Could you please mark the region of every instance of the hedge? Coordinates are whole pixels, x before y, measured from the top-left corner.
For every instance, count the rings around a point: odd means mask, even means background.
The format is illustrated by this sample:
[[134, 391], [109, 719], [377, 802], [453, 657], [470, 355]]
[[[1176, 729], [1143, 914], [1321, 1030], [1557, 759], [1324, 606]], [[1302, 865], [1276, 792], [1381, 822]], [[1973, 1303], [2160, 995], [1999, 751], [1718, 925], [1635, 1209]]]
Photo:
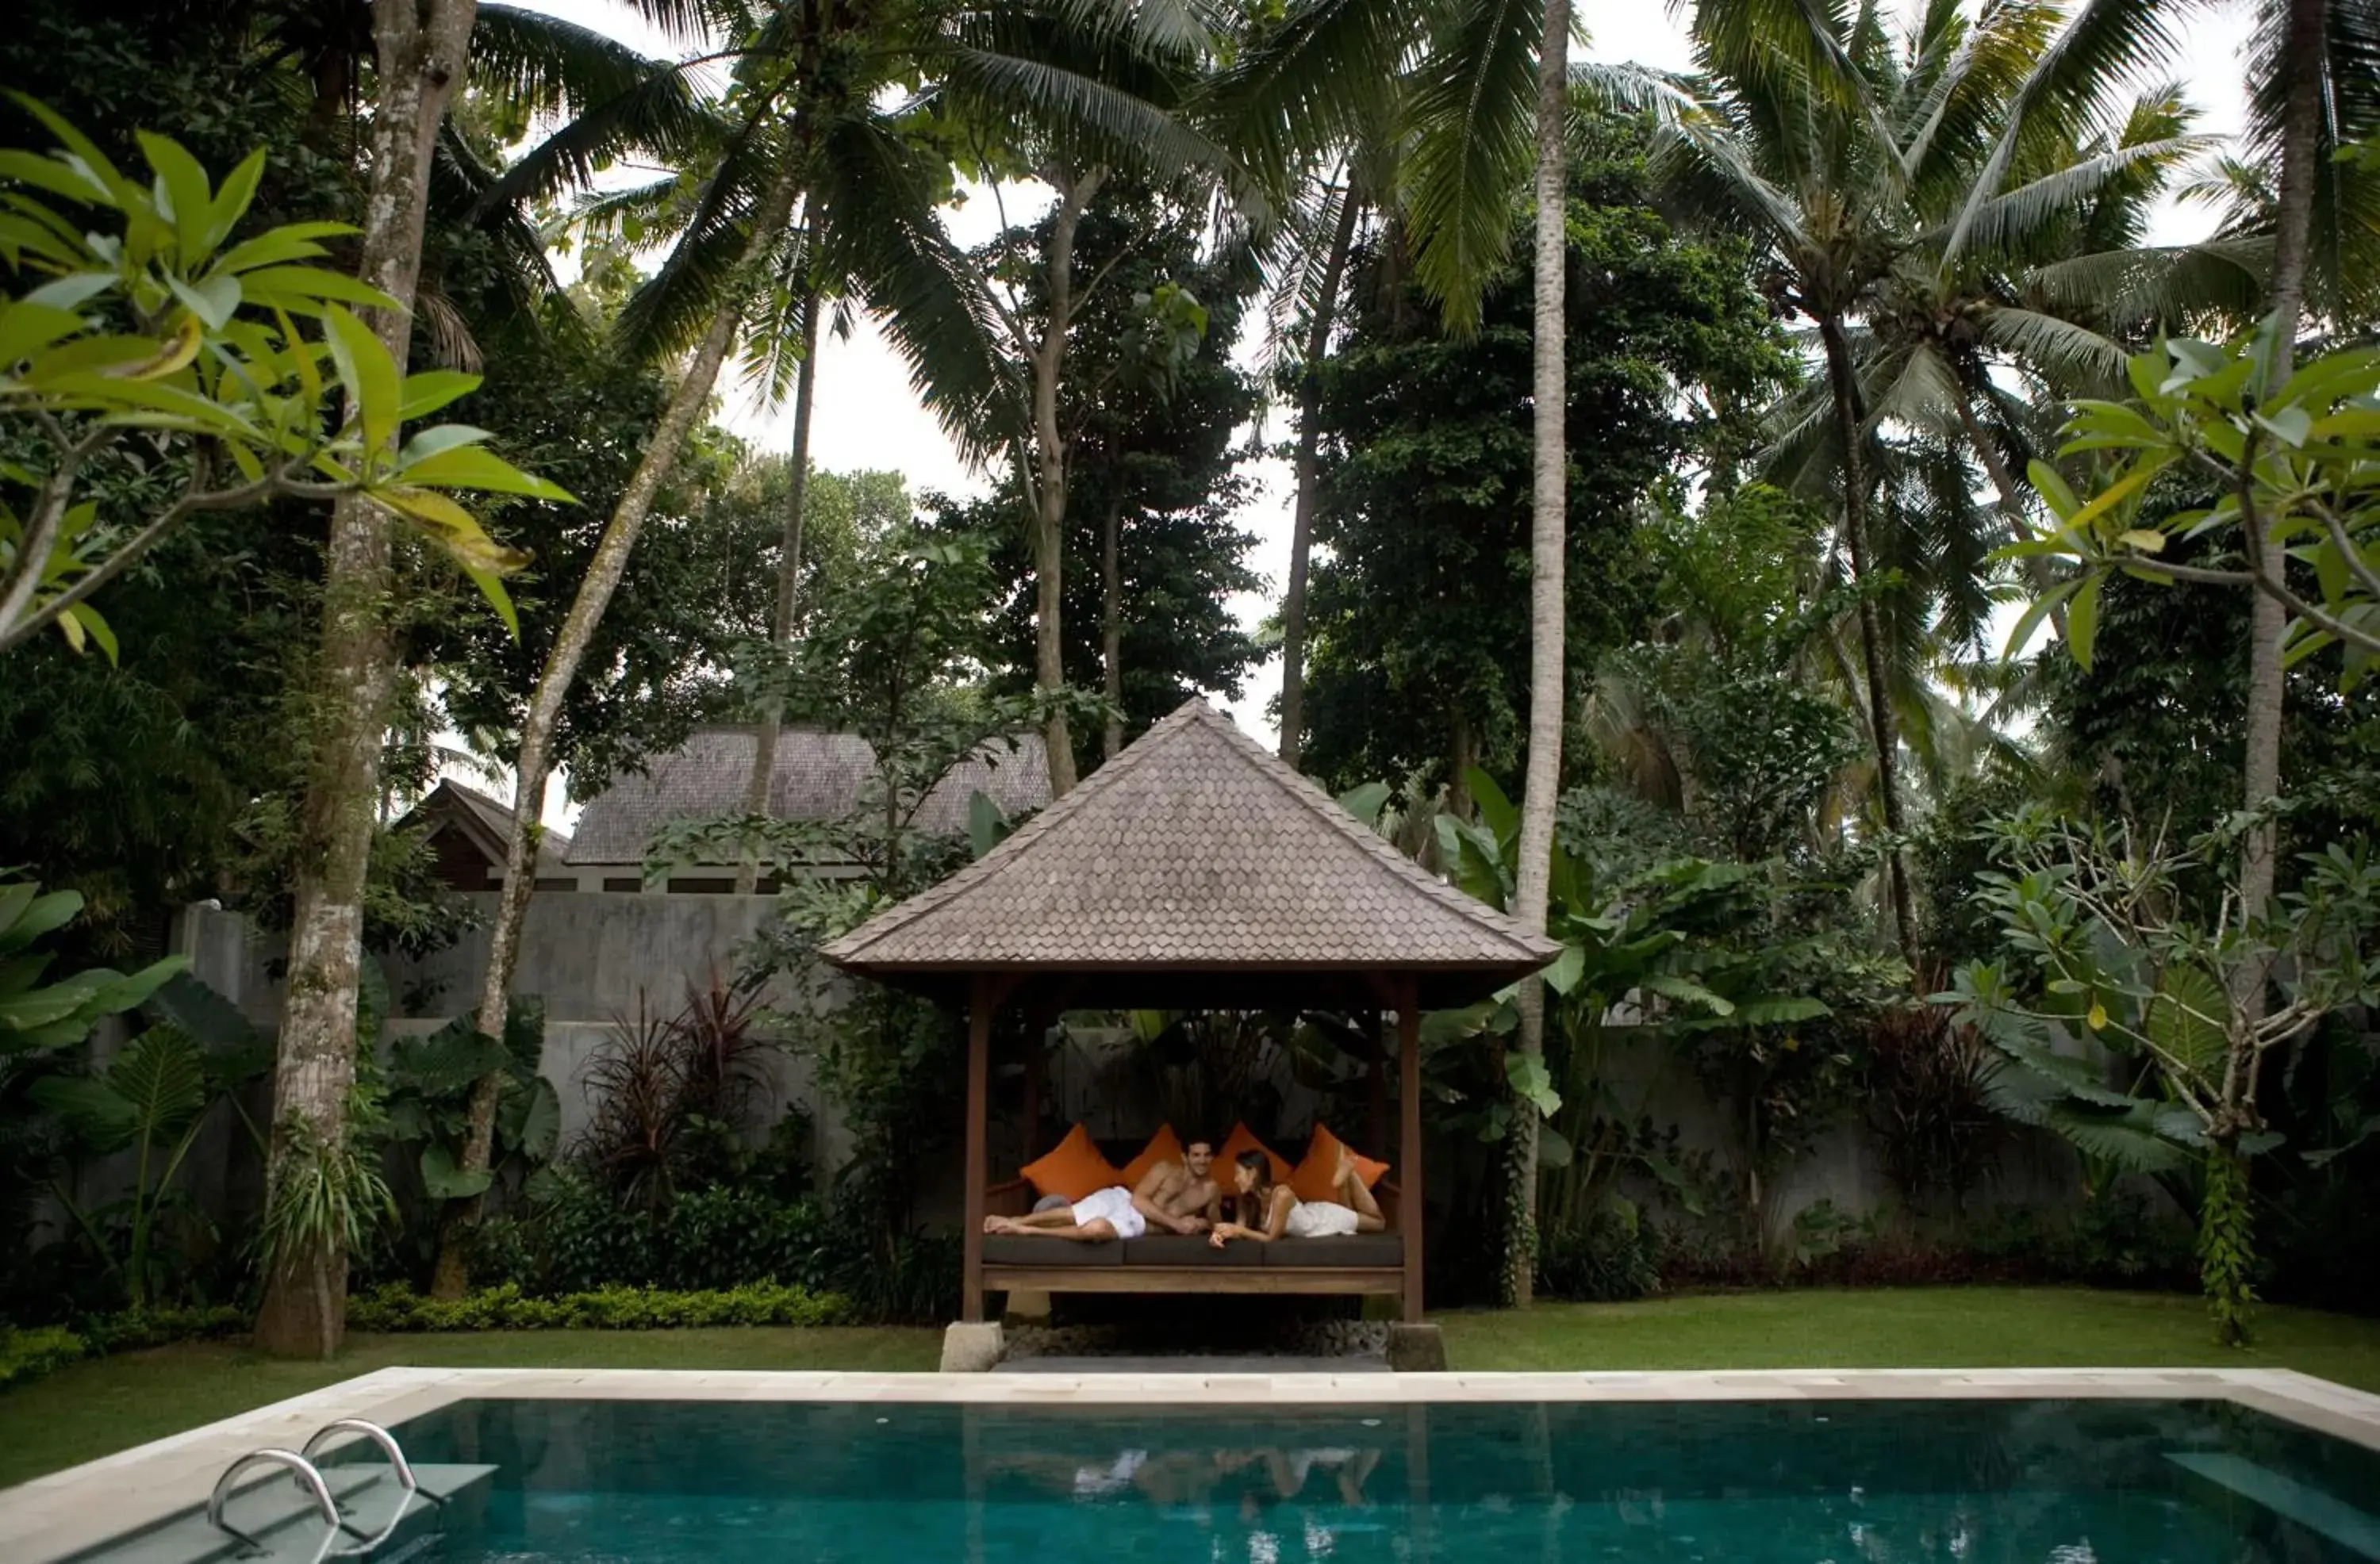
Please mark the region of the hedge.
[[248, 1329], [248, 1315], [234, 1307], [132, 1311], [79, 1321], [76, 1328], [54, 1326], [21, 1328], [0, 1326], [0, 1389], [29, 1382], [84, 1358], [165, 1344], [172, 1341], [237, 1333]]
[[548, 1298], [531, 1297], [510, 1282], [453, 1302], [425, 1298], [401, 1284], [390, 1284], [350, 1299], [346, 1321], [351, 1329], [369, 1332], [577, 1329], [657, 1329], [737, 1326], [812, 1327], [843, 1323], [850, 1316], [848, 1302], [837, 1294], [766, 1281], [722, 1291], [667, 1291], [659, 1289], [614, 1286]]

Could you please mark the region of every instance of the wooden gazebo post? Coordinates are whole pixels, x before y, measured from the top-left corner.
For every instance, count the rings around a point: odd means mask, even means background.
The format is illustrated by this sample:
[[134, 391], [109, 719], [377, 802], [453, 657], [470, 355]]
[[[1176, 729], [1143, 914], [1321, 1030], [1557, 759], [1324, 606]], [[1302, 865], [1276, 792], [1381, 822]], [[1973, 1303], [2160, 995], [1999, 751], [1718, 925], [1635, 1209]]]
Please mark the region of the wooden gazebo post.
[[989, 1139], [989, 1061], [991, 1024], [996, 998], [991, 975], [977, 972], [969, 983], [969, 1034], [966, 1084], [966, 1139], [964, 1194], [963, 1272], [962, 1321], [978, 1325], [984, 1318], [983, 1256], [983, 1228], [987, 1205]]
[[1399, 981], [1398, 1025], [1400, 1044], [1401, 1192], [1397, 1218], [1402, 1240], [1403, 1287], [1402, 1312], [1405, 1323], [1417, 1324], [1423, 1322], [1423, 1238], [1424, 1194], [1422, 1151], [1418, 982], [1409, 974]]

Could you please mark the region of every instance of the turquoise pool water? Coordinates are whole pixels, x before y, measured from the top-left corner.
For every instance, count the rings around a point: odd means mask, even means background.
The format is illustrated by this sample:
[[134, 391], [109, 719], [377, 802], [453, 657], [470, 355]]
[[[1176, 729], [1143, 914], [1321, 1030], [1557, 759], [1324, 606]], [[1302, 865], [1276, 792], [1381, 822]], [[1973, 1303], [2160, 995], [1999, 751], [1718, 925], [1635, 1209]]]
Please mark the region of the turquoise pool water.
[[462, 1402], [397, 1430], [417, 1461], [495, 1462], [497, 1488], [426, 1557], [451, 1564], [723, 1564], [748, 1559], [828, 1564], [1062, 1564], [1075, 1560], [1266, 1564], [1303, 1561], [1674, 1560], [1839, 1564], [2359, 1564], [2380, 1558], [2380, 1455], [2226, 1402], [1967, 1401], [1447, 1405], [1367, 1409], [998, 1409], [932, 1405], [484, 1400]]

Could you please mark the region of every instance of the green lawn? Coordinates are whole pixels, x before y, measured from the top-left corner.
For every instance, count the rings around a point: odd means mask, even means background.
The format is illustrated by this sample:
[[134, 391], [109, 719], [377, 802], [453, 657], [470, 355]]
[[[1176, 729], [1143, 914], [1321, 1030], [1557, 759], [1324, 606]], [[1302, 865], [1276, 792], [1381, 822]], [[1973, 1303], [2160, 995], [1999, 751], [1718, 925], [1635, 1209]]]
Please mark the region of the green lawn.
[[1524, 1317], [1467, 1310], [1439, 1315], [1451, 1367], [1479, 1370], [1612, 1370], [1813, 1367], [2200, 1366], [2292, 1368], [2368, 1390], [2380, 1391], [2380, 1320], [2269, 1306], [2256, 1314], [2253, 1347], [2230, 1351], [2215, 1346], [2202, 1304], [2194, 1296], [2039, 1288], [1945, 1288], [1696, 1294], [1629, 1304], [1539, 1304]]
[[535, 1331], [353, 1337], [341, 1357], [330, 1363], [273, 1360], [225, 1342], [186, 1343], [75, 1364], [25, 1387], [0, 1392], [0, 1487], [390, 1365], [628, 1368], [933, 1370], [939, 1362], [939, 1333], [926, 1329], [728, 1328], [644, 1332]]
[[[2289, 1367], [2380, 1392], [2380, 1321], [2271, 1307], [2259, 1312], [2257, 1346], [2239, 1352], [2214, 1347], [2198, 1301], [2189, 1297], [2051, 1289], [1973, 1289], [1770, 1291], [1696, 1295], [1624, 1305], [1540, 1304], [1525, 1315], [1464, 1311], [1441, 1315], [1451, 1366], [1470, 1370], [1673, 1369], [1773, 1367], [2210, 1366]], [[631, 1332], [574, 1331], [360, 1337], [333, 1364], [276, 1362], [225, 1343], [189, 1343], [79, 1364], [0, 1396], [0, 1487], [387, 1365], [931, 1370], [938, 1360], [938, 1333], [924, 1329], [747, 1329]]]

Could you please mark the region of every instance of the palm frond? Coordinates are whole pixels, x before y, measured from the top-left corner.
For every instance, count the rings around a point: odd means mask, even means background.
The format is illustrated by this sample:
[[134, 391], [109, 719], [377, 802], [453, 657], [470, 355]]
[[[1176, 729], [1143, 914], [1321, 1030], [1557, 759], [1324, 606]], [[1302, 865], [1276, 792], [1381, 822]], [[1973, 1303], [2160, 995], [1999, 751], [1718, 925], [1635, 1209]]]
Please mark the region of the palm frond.
[[2070, 319], [2027, 309], [2006, 305], [1985, 311], [1979, 323], [1984, 341], [2039, 370], [2054, 383], [2077, 394], [2116, 391], [2123, 382], [2128, 354], [2122, 345]]
[[1480, 293], [1511, 251], [1515, 192], [1524, 188], [1535, 154], [1536, 58], [1543, 11], [1523, 0], [1456, 0], [1451, 20], [1414, 74], [1407, 103], [1414, 144], [1405, 164], [1402, 194], [1415, 277], [1443, 309], [1450, 327], [1464, 333], [1476, 324]]

